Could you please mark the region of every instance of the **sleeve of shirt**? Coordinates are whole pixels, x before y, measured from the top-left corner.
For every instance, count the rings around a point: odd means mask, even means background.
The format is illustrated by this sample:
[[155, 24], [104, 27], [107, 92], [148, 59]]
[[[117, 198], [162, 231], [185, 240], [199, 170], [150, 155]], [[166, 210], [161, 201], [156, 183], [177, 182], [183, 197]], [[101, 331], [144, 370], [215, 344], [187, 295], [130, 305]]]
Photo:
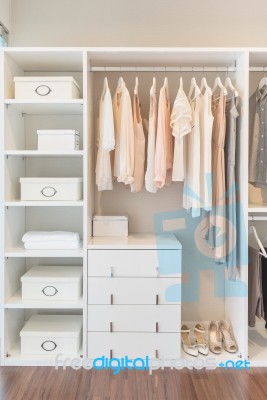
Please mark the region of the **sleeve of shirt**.
[[109, 88], [107, 88], [104, 99], [103, 109], [102, 124], [102, 147], [104, 151], [109, 151], [114, 150], [115, 146], [114, 123], [112, 101], [110, 92]]

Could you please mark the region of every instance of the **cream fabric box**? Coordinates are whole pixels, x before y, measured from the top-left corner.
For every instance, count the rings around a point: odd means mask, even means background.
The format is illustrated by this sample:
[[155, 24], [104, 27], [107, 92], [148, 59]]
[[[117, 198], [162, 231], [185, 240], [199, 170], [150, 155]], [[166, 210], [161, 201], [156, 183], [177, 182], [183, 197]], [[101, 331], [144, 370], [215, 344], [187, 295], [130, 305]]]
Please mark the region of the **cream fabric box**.
[[78, 85], [74, 78], [70, 76], [62, 76], [52, 77], [48, 76], [46, 77], [14, 77], [15, 89], [15, 99], [71, 99], [76, 99], [80, 98], [80, 90]]
[[43, 200], [52, 201], [50, 200], [59, 201], [74, 201], [82, 199], [82, 194], [83, 178], [56, 178], [52, 177], [46, 178], [40, 178], [24, 177], [20, 178], [21, 190], [21, 201], [39, 201]]
[[22, 287], [22, 299], [27, 300], [61, 301], [76, 301], [81, 297], [82, 291], [82, 267], [78, 266], [34, 266], [21, 277]]
[[79, 351], [81, 343], [82, 329], [82, 315], [32, 315], [30, 319], [26, 323], [20, 333], [21, 341], [21, 353], [25, 355], [42, 355], [47, 354], [51, 355], [56, 354], [77, 354]]
[[109, 236], [118, 237], [122, 236], [123, 237], [128, 236], [128, 215], [121, 215], [117, 216], [113, 215], [94, 215], [93, 220], [93, 236], [100, 237]]
[[79, 150], [79, 132], [75, 130], [37, 130], [38, 140], [38, 151], [68, 151]]

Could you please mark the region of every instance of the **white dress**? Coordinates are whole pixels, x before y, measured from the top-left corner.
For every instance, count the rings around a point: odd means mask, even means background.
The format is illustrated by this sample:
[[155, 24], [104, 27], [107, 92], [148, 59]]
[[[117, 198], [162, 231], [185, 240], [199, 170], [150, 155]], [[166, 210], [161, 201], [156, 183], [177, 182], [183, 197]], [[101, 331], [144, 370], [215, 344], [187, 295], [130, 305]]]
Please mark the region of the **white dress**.
[[154, 182], [155, 174], [155, 150], [156, 140], [157, 118], [157, 109], [156, 86], [156, 80], [154, 77], [152, 86], [150, 90], [150, 102], [149, 119], [148, 132], [147, 155], [147, 167], [145, 177], [145, 186], [147, 191], [153, 193], [157, 192], [156, 186]]
[[194, 97], [189, 99], [190, 104], [192, 111], [191, 131], [186, 137], [185, 145], [186, 149], [186, 160], [185, 177], [183, 193], [183, 207], [187, 210], [191, 210], [192, 217], [200, 217], [200, 205], [201, 201], [200, 196], [200, 122], [199, 124], [200, 89], [196, 85]]
[[131, 184], [134, 180], [133, 176], [134, 174], [134, 135], [133, 118], [131, 101], [128, 89], [127, 89], [123, 78], [119, 78], [118, 85], [113, 100], [113, 107], [115, 130], [115, 141], [116, 143], [114, 161], [114, 176], [117, 177], [117, 181], [127, 184]]
[[111, 94], [108, 85], [107, 77], [104, 81], [103, 91], [102, 92], [99, 105], [99, 116], [98, 139], [98, 148], [96, 166], [96, 182], [99, 191], [108, 190], [113, 190], [112, 179], [112, 174], [110, 157], [110, 153], [115, 147], [114, 127], [113, 112]]
[[171, 120], [170, 124], [172, 129], [172, 134], [175, 138], [174, 147], [174, 156], [172, 176], [172, 181], [184, 181], [185, 175], [185, 164], [184, 143], [184, 137], [189, 134], [191, 130], [192, 112], [190, 104], [184, 91], [182, 84], [182, 80], [180, 80], [180, 87], [177, 94], [172, 110], [171, 116]]

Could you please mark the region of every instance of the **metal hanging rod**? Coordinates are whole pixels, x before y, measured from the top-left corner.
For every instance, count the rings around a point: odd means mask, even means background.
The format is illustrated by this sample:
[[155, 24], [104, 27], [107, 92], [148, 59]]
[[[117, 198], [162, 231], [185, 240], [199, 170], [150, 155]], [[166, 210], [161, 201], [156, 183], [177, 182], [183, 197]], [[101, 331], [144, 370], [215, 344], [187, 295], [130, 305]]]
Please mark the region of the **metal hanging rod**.
[[134, 73], [143, 72], [173, 72], [177, 73], [184, 72], [226, 72], [235, 72], [237, 67], [204, 67], [206, 66], [200, 67], [150, 67], [152, 66], [147, 67], [137, 66], [139, 67], [127, 66], [116, 66], [112, 67], [100, 66], [98, 67], [96, 66], [89, 69], [90, 72], [136, 72]]
[[261, 67], [251, 67], [248, 69], [252, 72], [266, 72], [267, 74], [267, 67], [263, 67], [265, 66]]
[[248, 220], [253, 221], [267, 221], [267, 216], [250, 216], [249, 215]]

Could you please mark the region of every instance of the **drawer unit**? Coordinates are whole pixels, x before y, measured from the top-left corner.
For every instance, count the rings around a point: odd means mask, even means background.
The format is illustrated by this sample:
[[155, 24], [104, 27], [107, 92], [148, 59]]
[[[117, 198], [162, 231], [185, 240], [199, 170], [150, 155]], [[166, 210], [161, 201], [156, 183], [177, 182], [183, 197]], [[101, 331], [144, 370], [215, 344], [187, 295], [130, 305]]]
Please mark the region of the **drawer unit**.
[[76, 301], [80, 298], [82, 291], [82, 267], [78, 266], [36, 266], [32, 268], [25, 274], [21, 277], [22, 287], [22, 300], [28, 300], [61, 301]]
[[181, 276], [181, 250], [88, 250], [88, 275], [98, 277], [103, 276], [136, 277], [177, 277]]
[[80, 348], [82, 332], [82, 316], [78, 315], [33, 315], [25, 325], [20, 333], [21, 339], [21, 353], [25, 355], [40, 355], [67, 354], [65, 355], [77, 354]]
[[140, 306], [136, 305], [91, 305], [88, 309], [88, 331], [93, 332], [155, 332], [163, 333], [172, 332], [180, 332], [181, 310], [181, 305], [144, 305]]
[[15, 99], [37, 99], [41, 100], [52, 99], [76, 99], [80, 98], [80, 90], [78, 85], [74, 78], [70, 76], [59, 76], [53, 77], [14, 77], [15, 89]]
[[24, 201], [76, 201], [82, 199], [82, 192], [83, 178], [31, 178], [24, 178], [20, 178], [21, 188], [21, 200]]
[[160, 359], [180, 359], [180, 333], [123, 333], [115, 332], [111, 333], [105, 332], [88, 332], [88, 358], [94, 359], [95, 358], [104, 356], [110, 358], [114, 357], [119, 358], [127, 356], [132, 359], [137, 357], [144, 358], [147, 356], [151, 359], [159, 358]]
[[88, 278], [88, 304], [148, 304], [152, 305], [161, 304], [180, 304], [181, 300], [181, 278], [108, 278], [92, 278]]

